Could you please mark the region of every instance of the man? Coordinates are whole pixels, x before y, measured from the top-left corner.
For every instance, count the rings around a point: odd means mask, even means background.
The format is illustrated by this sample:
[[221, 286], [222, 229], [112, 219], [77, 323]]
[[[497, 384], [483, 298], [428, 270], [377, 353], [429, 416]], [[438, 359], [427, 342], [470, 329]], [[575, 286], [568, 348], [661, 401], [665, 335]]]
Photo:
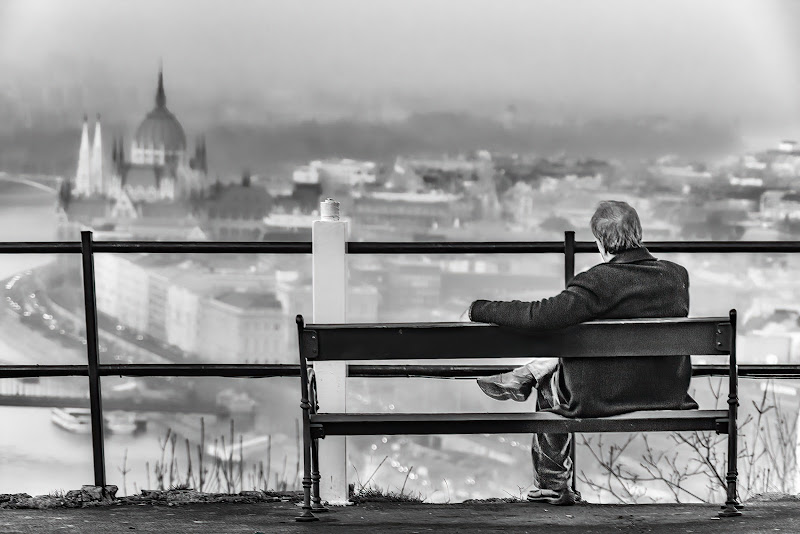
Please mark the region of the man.
[[[688, 274], [685, 268], [672, 262], [655, 259], [642, 244], [642, 228], [637, 212], [625, 202], [605, 201], [600, 203], [591, 220], [591, 226], [603, 263], [575, 276], [558, 296], [533, 302], [505, 302], [477, 300], [469, 308], [469, 320], [519, 329], [537, 331], [562, 329], [586, 321], [600, 319], [660, 317], [686, 317], [689, 310]], [[569, 417], [600, 417], [640, 410], [667, 409], [695, 409], [698, 404], [687, 394], [692, 372], [690, 356], [673, 357], [565, 358], [538, 358], [524, 366], [507, 373], [478, 379], [478, 384], [485, 394], [497, 400], [525, 401], [537, 389], [537, 410], [549, 411]], [[570, 453], [572, 445], [570, 434], [534, 434], [532, 456], [537, 488], [528, 493], [528, 500], [559, 505], [573, 505], [577, 497], [570, 487], [572, 467]]]

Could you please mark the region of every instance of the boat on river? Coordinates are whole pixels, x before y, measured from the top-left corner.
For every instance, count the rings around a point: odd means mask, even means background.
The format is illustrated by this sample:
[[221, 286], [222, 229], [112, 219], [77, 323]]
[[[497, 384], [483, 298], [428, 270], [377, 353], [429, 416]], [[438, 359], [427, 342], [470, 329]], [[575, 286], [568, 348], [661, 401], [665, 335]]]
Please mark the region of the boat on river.
[[117, 411], [105, 414], [104, 418], [105, 422], [105, 427], [111, 434], [132, 434], [136, 432], [139, 427], [137, 423], [137, 418], [134, 413]]
[[[52, 408], [51, 413], [51, 422], [63, 429], [74, 433], [85, 434], [91, 434], [91, 410], [86, 408]], [[147, 422], [145, 418], [135, 413], [115, 411], [104, 414], [105, 429], [112, 434], [132, 434], [146, 429]]]
[[86, 408], [53, 408], [51, 411], [51, 421], [57, 426], [63, 429], [74, 433], [87, 434], [91, 434], [91, 410]]

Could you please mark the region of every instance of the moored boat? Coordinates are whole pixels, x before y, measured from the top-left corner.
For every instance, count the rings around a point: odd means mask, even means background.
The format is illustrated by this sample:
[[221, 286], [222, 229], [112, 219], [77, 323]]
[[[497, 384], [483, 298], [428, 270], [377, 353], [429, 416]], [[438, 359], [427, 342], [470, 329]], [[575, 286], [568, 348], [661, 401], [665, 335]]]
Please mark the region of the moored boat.
[[107, 429], [113, 434], [133, 434], [139, 428], [135, 414], [127, 412], [116, 411], [107, 413], [104, 417], [106, 430]]
[[[52, 408], [51, 413], [51, 421], [58, 426], [65, 430], [76, 433], [85, 434], [91, 434], [91, 410], [86, 408]], [[111, 434], [133, 434], [146, 429], [147, 422], [143, 416], [133, 413], [118, 411], [114, 411], [104, 414], [104, 427]]]
[[85, 434], [91, 433], [91, 410], [84, 408], [53, 408], [51, 411], [51, 421], [58, 426], [68, 431], [76, 433]]

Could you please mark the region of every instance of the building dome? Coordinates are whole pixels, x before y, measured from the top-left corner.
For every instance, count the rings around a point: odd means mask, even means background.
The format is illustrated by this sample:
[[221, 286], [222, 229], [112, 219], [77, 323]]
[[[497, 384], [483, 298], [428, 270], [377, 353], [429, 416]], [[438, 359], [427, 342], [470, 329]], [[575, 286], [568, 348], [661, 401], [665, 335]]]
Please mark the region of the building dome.
[[183, 128], [178, 120], [169, 110], [165, 108], [157, 108], [149, 112], [137, 129], [134, 140], [137, 145], [144, 147], [163, 147], [167, 151], [184, 151], [186, 148], [186, 137]]
[[137, 146], [144, 147], [163, 148], [166, 152], [186, 150], [186, 137], [182, 126], [178, 120], [166, 107], [166, 99], [163, 82], [163, 74], [159, 71], [158, 87], [156, 97], [156, 107], [149, 112], [136, 131], [134, 141]]

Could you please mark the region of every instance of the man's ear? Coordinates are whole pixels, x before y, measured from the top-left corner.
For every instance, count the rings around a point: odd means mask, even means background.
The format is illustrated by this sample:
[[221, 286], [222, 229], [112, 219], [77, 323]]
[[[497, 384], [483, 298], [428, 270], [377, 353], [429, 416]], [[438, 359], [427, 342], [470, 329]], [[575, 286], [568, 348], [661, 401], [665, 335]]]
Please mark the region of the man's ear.
[[602, 244], [599, 239], [595, 238], [595, 242], [598, 248], [599, 253], [603, 258], [604, 256], [605, 258], [606, 252]]

